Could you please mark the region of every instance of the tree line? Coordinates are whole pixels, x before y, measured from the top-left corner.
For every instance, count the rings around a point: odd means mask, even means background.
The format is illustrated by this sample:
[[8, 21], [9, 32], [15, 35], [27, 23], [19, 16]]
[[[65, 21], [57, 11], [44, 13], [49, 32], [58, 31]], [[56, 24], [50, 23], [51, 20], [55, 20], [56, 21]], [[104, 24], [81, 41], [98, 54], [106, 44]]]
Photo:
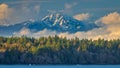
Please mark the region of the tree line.
[[87, 39], [83, 39], [81, 40], [77, 38], [72, 39], [62, 38], [57, 37], [59, 36], [50, 37], [52, 36], [46, 37], [42, 37], [35, 39], [37, 38], [31, 38], [23, 36], [21, 37], [0, 37], [0, 64], [120, 64], [120, 39], [108, 40], [101, 39], [95, 40], [90, 39], [90, 40]]

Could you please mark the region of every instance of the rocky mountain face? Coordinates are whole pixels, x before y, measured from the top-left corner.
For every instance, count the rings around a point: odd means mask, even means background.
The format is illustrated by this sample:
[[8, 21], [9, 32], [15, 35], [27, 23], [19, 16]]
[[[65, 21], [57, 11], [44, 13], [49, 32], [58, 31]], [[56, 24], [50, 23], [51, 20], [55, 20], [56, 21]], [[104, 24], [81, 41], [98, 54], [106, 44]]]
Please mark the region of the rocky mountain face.
[[78, 31], [86, 31], [90, 30], [94, 28], [95, 28], [99, 27], [97, 26], [96, 25], [92, 23], [88, 23], [81, 21], [79, 21], [73, 18], [66, 15], [60, 14], [61, 13], [56, 13], [54, 14], [49, 14], [41, 19], [42, 20], [37, 21], [29, 20], [22, 23], [12, 25], [6, 26], [0, 26], [0, 35], [11, 35], [15, 32], [17, 32], [21, 30], [22, 28], [26, 28], [33, 32], [36, 32], [41, 31], [45, 29], [52, 30], [50, 31], [63, 32], [74, 33]]

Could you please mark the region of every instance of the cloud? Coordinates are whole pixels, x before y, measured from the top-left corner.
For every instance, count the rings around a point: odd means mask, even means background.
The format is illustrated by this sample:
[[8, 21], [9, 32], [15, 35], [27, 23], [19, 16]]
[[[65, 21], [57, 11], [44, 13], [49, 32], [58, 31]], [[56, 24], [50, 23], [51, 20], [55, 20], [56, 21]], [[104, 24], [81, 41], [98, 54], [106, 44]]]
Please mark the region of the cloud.
[[0, 4], [0, 25], [11, 25], [24, 22], [30, 19], [39, 19], [37, 18], [39, 15], [40, 9], [40, 5], [36, 4], [31, 6], [30, 4], [26, 4], [22, 5], [23, 4], [19, 4], [16, 6], [12, 6], [12, 7], [6, 4]]
[[111, 13], [103, 17], [96, 21], [96, 23], [98, 23], [102, 22], [104, 24], [113, 24], [120, 23], [120, 14], [118, 12], [115, 12]]
[[31, 3], [44, 3], [48, 2], [52, 2], [54, 1], [46, 0], [6, 0], [8, 1], [2, 0], [4, 1], [0, 0], [2, 2], [4, 2], [8, 4], [18, 4], [22, 3], [26, 4]]
[[119, 33], [120, 31], [120, 14], [117, 12], [115, 12], [111, 13], [107, 15], [102, 17], [95, 22], [97, 23], [101, 24], [100, 23], [105, 25], [102, 27], [107, 27], [106, 30], [107, 31], [111, 32], [112, 36], [114, 33], [115, 35]]
[[74, 3], [65, 3], [64, 5], [64, 9], [62, 10], [59, 11], [66, 14], [72, 14], [73, 10], [71, 9], [74, 7], [79, 3], [76, 2], [72, 2]]
[[69, 9], [73, 6], [71, 5], [67, 3], [66, 2], [65, 7], [67, 9]]
[[30, 34], [30, 30], [26, 28], [24, 28], [18, 33], [21, 35], [25, 35]]
[[7, 21], [7, 17], [9, 17], [11, 12], [12, 12], [12, 8], [11, 10], [8, 5], [3, 3], [4, 4], [0, 4], [0, 25], [4, 25], [8, 24]]
[[26, 36], [31, 34], [31, 31], [27, 28], [22, 28], [20, 31], [12, 33], [16, 36], [21, 36], [26, 35]]
[[85, 32], [77, 32], [73, 34], [67, 33], [61, 33], [57, 35], [60, 37], [66, 37], [68, 39], [76, 38], [76, 37], [80, 39], [89, 39], [96, 40], [100, 38], [103, 39], [107, 40], [116, 39], [120, 38], [120, 32], [111, 32], [107, 31], [107, 28], [106, 30], [104, 26], [103, 28], [98, 28]]
[[[107, 15], [102, 17], [95, 22], [96, 24], [101, 26], [101, 29], [102, 28], [106, 28], [101, 31], [103, 31], [108, 32], [103, 35], [100, 35], [104, 38], [111, 39], [115, 39], [119, 38], [120, 40], [120, 14], [118, 12], [114, 12], [112, 13], [111, 13]], [[103, 25], [101, 25], [101, 24], [102, 24]], [[98, 31], [99, 31], [99, 30], [98, 29]]]
[[6, 12], [8, 9], [8, 5], [4, 4], [1, 4], [0, 7], [0, 19], [2, 19], [6, 18]]
[[71, 4], [67, 3], [65, 3], [65, 9], [70, 9], [78, 4], [75, 2]]
[[[60, 37], [65, 37], [69, 39], [77, 37], [77, 38], [82, 39], [89, 39], [98, 40], [96, 39], [101, 38], [107, 40], [116, 39], [120, 39], [120, 27], [119, 16], [120, 14], [116, 12], [112, 12], [114, 13], [111, 13], [106, 16], [104, 16], [97, 20], [98, 21], [99, 20], [103, 20], [105, 21], [101, 21], [98, 23], [102, 23], [105, 25], [103, 26], [98, 27], [100, 28], [95, 28], [86, 32], [82, 31], [82, 32], [79, 31], [75, 33], [70, 33], [66, 32], [64, 33], [60, 33], [52, 32], [53, 34], [51, 35], [55, 35], [56, 34]], [[110, 22], [109, 20], [110, 18]]]
[[[99, 20], [99, 23], [103, 23], [105, 25], [98, 27], [100, 28], [95, 28], [86, 32], [82, 31], [79, 31], [75, 33], [70, 33], [66, 32], [62, 33], [59, 33], [55, 31], [53, 31], [46, 29], [43, 30], [38, 32], [31, 32], [29, 29], [25, 28], [21, 29], [18, 33], [15, 34], [20, 35], [26, 35], [30, 37], [37, 37], [35, 38], [44, 37], [53, 36], [58, 35], [58, 36], [63, 38], [64, 37], [68, 38], [66, 39], [71, 39], [76, 37], [80, 39], [89, 39], [98, 40], [96, 39], [101, 38], [107, 40], [116, 39], [120, 39], [120, 27], [119, 16], [120, 14], [116, 12], [112, 12], [114, 13], [111, 13], [102, 17], [99, 19], [97, 21]], [[112, 21], [110, 21], [106, 19], [103, 18], [108, 18]], [[106, 20], [104, 21], [100, 21], [101, 20]]]
[[59, 34], [55, 31], [53, 31], [46, 29], [43, 30], [38, 32], [37, 32], [33, 34], [34, 36], [32, 37], [45, 37], [58, 35]]
[[83, 14], [78, 14], [72, 17], [74, 18], [81, 21], [88, 20], [88, 19], [90, 16], [90, 14], [88, 13], [81, 13]]
[[40, 5], [36, 5], [34, 8], [37, 14], [39, 14], [40, 10]]
[[91, 39], [95, 40], [99, 38], [109, 39], [105, 37], [108, 32], [104, 31], [104, 28], [96, 28], [94, 29], [86, 32], [82, 31], [84, 32], [80, 32], [80, 31], [72, 34], [65, 32], [67, 33], [61, 33], [57, 36], [62, 37], [66, 37], [68, 39], [76, 38], [76, 37], [80, 39]]
[[53, 10], [48, 10], [46, 11], [53, 14], [58, 12], [54, 10]]
[[36, 32], [32, 32], [30, 29], [26, 28], [22, 28], [20, 31], [16, 32], [13, 33], [14, 36], [21, 36], [25, 35], [25, 36], [38, 38], [41, 37], [45, 37], [58, 35], [59, 34], [55, 31], [53, 31], [46, 29], [45, 29], [41, 31]]

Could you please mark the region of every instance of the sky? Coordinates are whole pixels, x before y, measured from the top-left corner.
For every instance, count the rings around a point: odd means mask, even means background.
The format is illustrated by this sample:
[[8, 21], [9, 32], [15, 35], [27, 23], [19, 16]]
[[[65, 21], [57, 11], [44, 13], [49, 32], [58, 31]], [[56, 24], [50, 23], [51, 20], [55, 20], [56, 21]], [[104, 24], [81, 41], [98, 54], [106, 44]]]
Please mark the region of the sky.
[[[102, 27], [91, 30], [87, 32], [76, 32], [75, 34], [63, 33], [57, 35], [62, 36], [67, 36], [69, 38], [75, 37], [86, 38], [91, 38], [95, 39], [101, 37], [99, 38], [112, 39], [119, 38], [120, 36], [120, 17], [120, 0], [0, 0], [0, 25], [10, 25], [23, 22], [27, 20], [38, 20], [45, 16], [46, 15], [50, 13], [55, 13], [59, 12], [70, 16], [78, 20], [83, 21], [94, 23]], [[52, 32], [48, 30], [44, 30], [44, 32], [51, 32], [52, 36], [54, 34], [58, 34], [56, 32]], [[33, 33], [37, 36], [40, 35], [41, 30], [39, 33]], [[29, 29], [24, 29], [27, 30], [29, 31]], [[21, 32], [23, 30], [22, 28]], [[44, 33], [43, 35], [45, 35]], [[84, 35], [86, 36], [83, 36]]]

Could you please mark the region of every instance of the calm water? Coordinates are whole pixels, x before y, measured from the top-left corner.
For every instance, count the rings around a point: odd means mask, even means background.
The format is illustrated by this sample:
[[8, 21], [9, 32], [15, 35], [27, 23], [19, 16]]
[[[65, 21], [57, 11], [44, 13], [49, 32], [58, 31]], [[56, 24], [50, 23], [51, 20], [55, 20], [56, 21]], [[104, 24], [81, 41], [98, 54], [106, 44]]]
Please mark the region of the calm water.
[[0, 65], [0, 68], [120, 68], [120, 65]]

